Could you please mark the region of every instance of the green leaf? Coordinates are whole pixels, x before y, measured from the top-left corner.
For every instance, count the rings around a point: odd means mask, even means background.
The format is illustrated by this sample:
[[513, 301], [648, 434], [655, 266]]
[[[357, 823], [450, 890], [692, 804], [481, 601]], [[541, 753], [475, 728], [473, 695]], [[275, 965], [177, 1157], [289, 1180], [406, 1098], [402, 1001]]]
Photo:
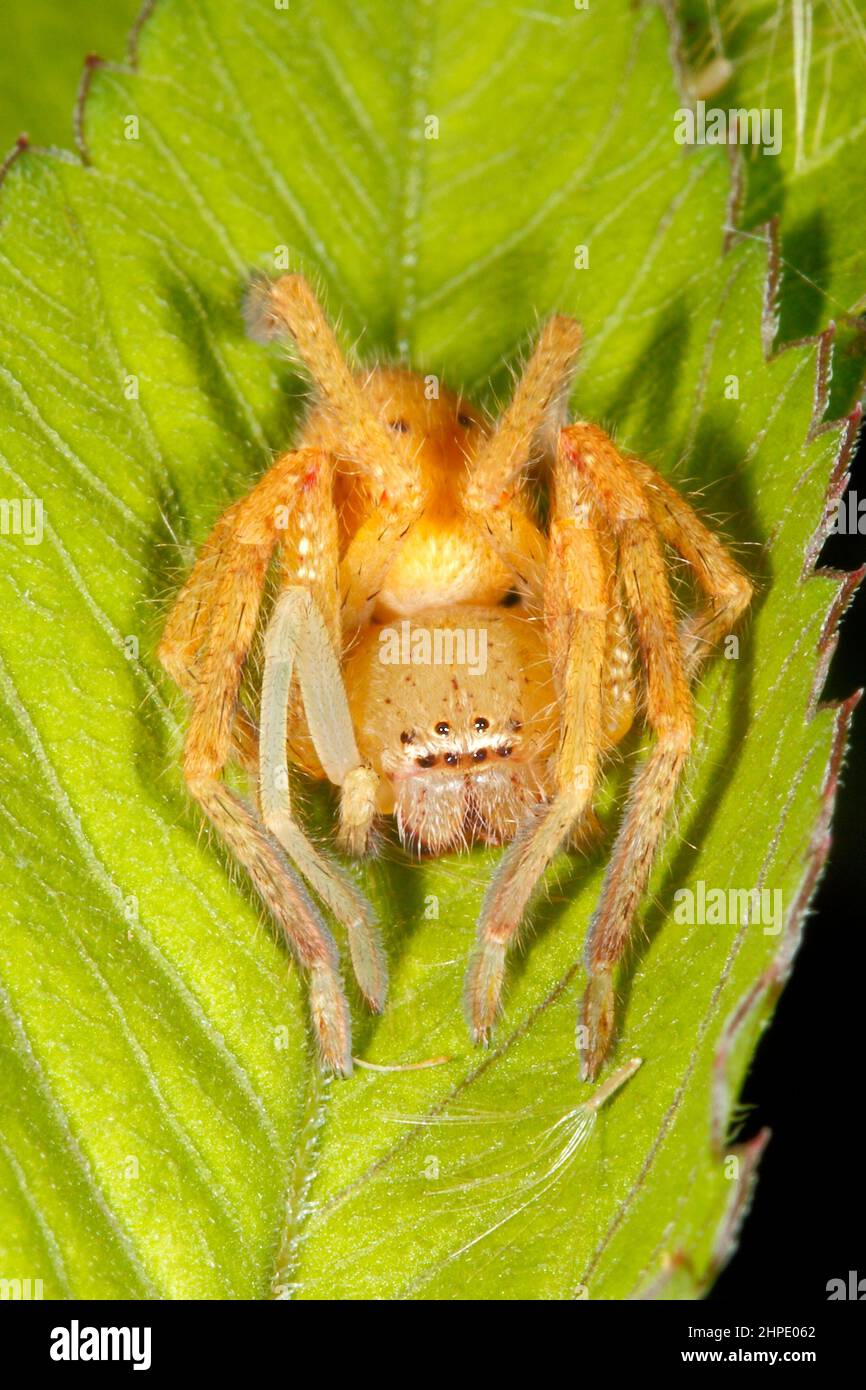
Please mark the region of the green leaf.
[[729, 82], [707, 99], [707, 107], [780, 111], [781, 147], [777, 156], [768, 158], [757, 146], [743, 151], [740, 173], [741, 224], [750, 227], [780, 215], [782, 219], [781, 251], [786, 285], [780, 328], [783, 338], [792, 340], [823, 329], [829, 319], [836, 321], [838, 338], [831, 407], [842, 412], [857, 398], [866, 359], [866, 339], [859, 181], [856, 174], [866, 160], [866, 116], [862, 112], [861, 94], [866, 76], [866, 22], [858, 6], [837, 0], [736, 0], [718, 11], [705, 0], [679, 0], [668, 9], [677, 19], [674, 30], [683, 80], [718, 66], [721, 56], [731, 69]]
[[89, 48], [107, 57], [124, 53], [126, 35], [140, 7], [136, 0], [114, 0], [110, 7], [97, 0], [63, 0], [62, 5], [49, 0], [12, 0], [4, 8], [0, 54], [0, 149], [5, 149], [23, 132], [40, 145], [67, 143], [70, 137], [70, 126], [83, 55]]
[[[9, 167], [0, 205], [0, 473], [3, 498], [45, 504], [41, 545], [4, 526], [0, 651], [2, 823], [0, 1274], [44, 1280], [45, 1296], [257, 1297], [267, 1294], [279, 1252], [280, 1285], [302, 1297], [692, 1297], [711, 1280], [731, 1247], [763, 1139], [734, 1152], [728, 1142], [739, 1084], [791, 960], [822, 856], [848, 712], [815, 708], [846, 590], [835, 577], [811, 577], [830, 480], [840, 488], [854, 427], [821, 429], [829, 341], [773, 352], [774, 248], [762, 234], [723, 250], [729, 167], [718, 149], [685, 150], [672, 139], [678, 100], [659, 11], [421, 0], [297, 3], [159, 0], [140, 35], [138, 65], [95, 70], [82, 120], [88, 161], [26, 152]], [[460, 1008], [463, 973], [494, 851], [410, 866], [392, 851], [363, 873], [383, 920], [394, 983], [386, 1014], [374, 1022], [354, 1003], [356, 1055], [384, 1066], [448, 1057], [444, 1065], [323, 1082], [313, 1061], [299, 976], [188, 807], [177, 765], [184, 711], [153, 660], [161, 622], [193, 553], [224, 505], [244, 492], [291, 437], [302, 402], [288, 366], [244, 337], [238, 303], [251, 267], [272, 267], [281, 246], [323, 285], [330, 308], [367, 360], [398, 354], [494, 402], [538, 318], [555, 309], [580, 316], [587, 340], [575, 403], [682, 486], [698, 488], [759, 583], [759, 596], [735, 660], [718, 659], [700, 685], [698, 736], [677, 826], [656, 868], [637, 949], [622, 989], [617, 1065], [639, 1056], [644, 1066], [603, 1108], [571, 1156], [556, 1157], [587, 1119], [574, 1046], [581, 949], [605, 862], [564, 856], [550, 875], [489, 1052], [470, 1047]], [[781, 927], [685, 925], [674, 919], [675, 891], [699, 885], [782, 893]], [[636, 746], [606, 788], [612, 824]]]

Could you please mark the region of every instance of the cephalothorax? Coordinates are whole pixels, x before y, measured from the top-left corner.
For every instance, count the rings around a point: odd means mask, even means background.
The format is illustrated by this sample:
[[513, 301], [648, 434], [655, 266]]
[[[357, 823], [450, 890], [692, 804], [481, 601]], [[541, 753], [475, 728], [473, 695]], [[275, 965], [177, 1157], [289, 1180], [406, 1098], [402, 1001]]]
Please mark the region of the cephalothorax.
[[[346, 927], [355, 976], [371, 1008], [383, 1008], [388, 976], [371, 908], [339, 864], [312, 845], [292, 813], [288, 764], [340, 788], [339, 844], [352, 856], [371, 852], [377, 819], [392, 814], [406, 844], [434, 855], [478, 841], [508, 844], [485, 899], [466, 986], [466, 1009], [473, 1036], [485, 1040], [499, 1007], [508, 949], [515, 941], [532, 892], [557, 850], [593, 834], [593, 797], [605, 755], [626, 735], [639, 703], [656, 740], [632, 784], [587, 942], [582, 1065], [594, 1077], [608, 1050], [614, 1024], [614, 972], [626, 946], [692, 737], [691, 677], [747, 606], [753, 589], [741, 569], [675, 490], [647, 465], [625, 454], [593, 423], [566, 423], [566, 404], [580, 344], [579, 324], [563, 316], [547, 321], [506, 410], [492, 428], [470, 404], [408, 371], [350, 371], [310, 286], [298, 275], [255, 288], [250, 317], [261, 335], [290, 334], [318, 393], [298, 441], [216, 524], [171, 612], [160, 648], [161, 662], [192, 701], [183, 768], [188, 788], [247, 874], [308, 976], [314, 1027], [322, 1059], [340, 1074], [351, 1072], [351, 1029], [335, 945], [314, 896]], [[279, 588], [267, 621], [258, 719], [240, 699], [243, 669], [257, 630], [261, 600], [275, 559]], [[668, 549], [684, 559], [705, 603], [678, 625], [668, 579]], [[533, 467], [547, 468], [550, 516], [542, 528], [526, 481]], [[233, 758], [254, 778], [254, 806], [241, 800], [221, 778]]]

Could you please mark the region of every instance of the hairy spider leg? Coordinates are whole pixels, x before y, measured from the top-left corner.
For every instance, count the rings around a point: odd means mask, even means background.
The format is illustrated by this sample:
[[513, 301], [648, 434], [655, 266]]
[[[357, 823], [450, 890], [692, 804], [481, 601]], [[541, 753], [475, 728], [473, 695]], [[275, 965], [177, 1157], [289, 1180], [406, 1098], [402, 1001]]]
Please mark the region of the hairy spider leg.
[[348, 1009], [342, 985], [335, 942], [301, 882], [253, 809], [220, 780], [232, 748], [232, 735], [242, 671], [254, 636], [268, 567], [281, 535], [280, 520], [291, 512], [309, 474], [328, 463], [326, 457], [310, 450], [284, 454], [244, 500], [233, 505], [219, 520], [179, 602], [188, 616], [191, 594], [197, 595], [195, 637], [197, 648], [170, 623], [158, 655], [170, 673], [183, 664], [195, 673], [191, 717], [184, 750], [184, 776], [189, 790], [245, 872], [272, 915], [309, 980], [310, 1005], [318, 1046], [325, 1061], [342, 1075], [351, 1072], [351, 1035]]
[[646, 718], [656, 741], [633, 781], [587, 941], [586, 961], [589, 978], [582, 1009], [583, 1035], [582, 1068], [585, 1078], [595, 1077], [609, 1049], [614, 1025], [613, 973], [630, 940], [636, 914], [690, 748], [693, 732], [692, 704], [662, 545], [643, 487], [608, 436], [595, 425], [577, 424], [562, 430], [559, 450], [587, 483], [617, 543], [623, 591], [634, 620], [646, 684]]
[[499, 1006], [507, 953], [517, 937], [529, 898], [554, 855], [591, 806], [603, 736], [602, 724], [604, 664], [613, 575], [588, 500], [572, 515], [554, 515], [550, 530], [545, 605], [545, 618], [554, 682], [562, 713], [555, 773], [556, 791], [551, 801], [530, 815], [506, 851], [491, 884], [481, 912], [476, 949], [467, 976], [465, 999], [469, 1025], [476, 1040], [486, 1040]]
[[691, 507], [653, 468], [637, 459], [627, 458], [626, 462], [635, 472], [645, 491], [652, 518], [662, 538], [687, 561], [698, 585], [708, 599], [706, 606], [687, 617], [680, 630], [687, 676], [693, 678], [718, 641], [729, 634], [752, 600], [754, 591], [752, 583], [715, 534], [704, 524]]
[[520, 593], [538, 613], [542, 610], [548, 543], [530, 514], [523, 495], [526, 470], [545, 452], [553, 453], [552, 442], [563, 419], [581, 342], [581, 326], [573, 319], [557, 315], [546, 322], [510, 402], [488, 440], [481, 447], [471, 465], [464, 497], [466, 510], [482, 528], [496, 552], [514, 574]]

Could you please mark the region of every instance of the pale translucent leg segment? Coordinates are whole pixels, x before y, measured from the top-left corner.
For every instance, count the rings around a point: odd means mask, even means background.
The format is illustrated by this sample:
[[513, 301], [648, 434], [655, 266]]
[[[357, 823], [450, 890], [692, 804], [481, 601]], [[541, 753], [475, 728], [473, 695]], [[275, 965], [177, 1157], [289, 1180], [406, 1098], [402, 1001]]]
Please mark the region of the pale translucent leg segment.
[[346, 845], [351, 849], [365, 846], [373, 822], [376, 775], [363, 765], [357, 748], [340, 667], [326, 624], [308, 589], [293, 586], [283, 590], [276, 603], [265, 637], [260, 726], [260, 807], [265, 824], [312, 887], [346, 929], [354, 971], [363, 994], [372, 1008], [381, 1011], [387, 990], [387, 968], [369, 903], [345, 874], [313, 846], [292, 815], [286, 747], [289, 697], [294, 674], [299, 680], [308, 729], [328, 780], [341, 788], [341, 817]]

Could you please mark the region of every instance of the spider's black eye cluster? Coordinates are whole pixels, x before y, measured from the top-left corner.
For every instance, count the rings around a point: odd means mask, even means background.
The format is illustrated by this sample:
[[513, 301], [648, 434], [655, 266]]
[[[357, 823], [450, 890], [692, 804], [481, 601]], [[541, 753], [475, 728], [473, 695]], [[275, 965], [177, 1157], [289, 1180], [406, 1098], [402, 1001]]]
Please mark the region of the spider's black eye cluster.
[[394, 420], [388, 421], [388, 428], [396, 433], [405, 434], [412, 432], [408, 421], [401, 417]]
[[457, 422], [460, 427], [464, 429], [469, 429], [473, 427], [475, 422], [468, 414], [462, 412], [457, 415]]
[[[442, 760], [446, 766], [454, 768], [465, 762], [479, 764], [484, 762], [493, 754], [503, 759], [510, 757], [514, 751], [515, 743], [504, 742], [493, 747], [481, 747], [464, 754], [454, 749], [448, 749], [441, 754]], [[428, 753], [415, 758], [416, 765], [426, 770], [438, 764], [440, 754]], [[451, 725], [444, 720], [436, 723], [433, 727], [433, 733], [440, 738], [448, 737], [452, 732]], [[473, 728], [478, 733], [484, 733], [490, 726], [490, 720], [483, 716], [476, 716], [473, 721]], [[522, 728], [521, 720], [513, 718], [509, 722], [510, 728], [515, 732]], [[414, 742], [414, 730], [412, 734], [401, 734], [402, 743]]]
[[[514, 750], [514, 744], [501, 744], [494, 749], [482, 748], [476, 749], [466, 755], [453, 750], [446, 751], [442, 756], [442, 760], [447, 767], [456, 767], [465, 761], [477, 764], [485, 762], [493, 751], [501, 759], [510, 757]], [[426, 770], [438, 764], [438, 755], [432, 753], [419, 756], [415, 759], [416, 766]]]

